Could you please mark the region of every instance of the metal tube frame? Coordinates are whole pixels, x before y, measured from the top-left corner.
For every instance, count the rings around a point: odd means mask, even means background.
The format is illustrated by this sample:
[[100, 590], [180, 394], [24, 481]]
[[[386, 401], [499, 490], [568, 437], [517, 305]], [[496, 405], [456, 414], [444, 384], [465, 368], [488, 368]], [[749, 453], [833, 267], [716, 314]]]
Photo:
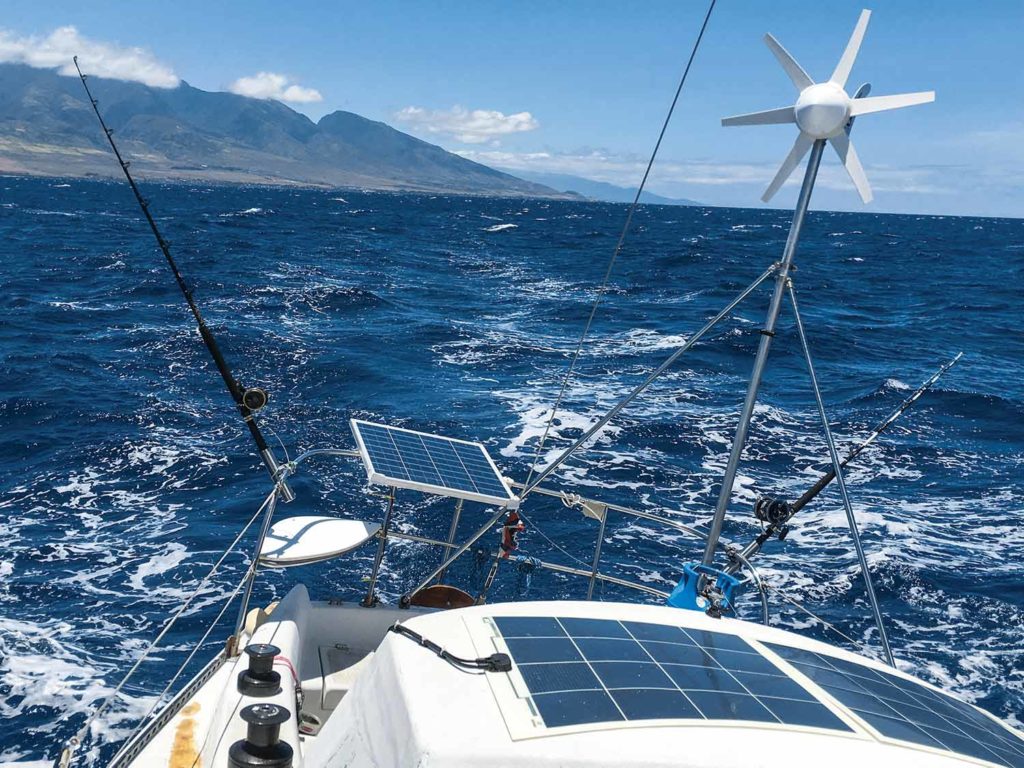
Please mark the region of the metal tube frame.
[[595, 583], [598, 573], [598, 568], [607, 520], [608, 512], [608, 508], [605, 506], [601, 519], [595, 547], [591, 574], [588, 586], [587, 597], [588, 601], [592, 600]]
[[252, 565], [245, 584], [233, 635], [235, 639], [230, 650], [232, 655], [238, 655], [237, 641], [244, 627], [249, 604], [258, 568], [259, 556], [272, 519], [283, 483], [283, 479], [275, 489], [267, 506], [260, 532], [253, 554]]
[[[611, 576], [597, 572], [596, 575], [591, 571], [561, 565], [544, 561], [536, 560], [537, 567], [547, 570], [596, 579], [596, 580], [615, 584], [661, 597], [668, 597], [669, 593], [652, 587]], [[391, 538], [411, 541], [445, 548], [449, 546], [445, 541], [403, 532], [393, 532], [388, 535]], [[502, 559], [506, 562], [515, 562], [515, 559]]]
[[787, 281], [809, 205], [810, 199], [826, 140], [818, 139], [813, 144], [783, 255], [777, 271], [775, 287], [761, 336], [749, 384], [713, 517], [702, 562], [706, 565], [712, 565], [726, 512], [730, 501], [741, 455], [744, 448], [758, 393], [780, 310]]
[[[613, 511], [658, 523], [700, 539], [705, 539], [707, 534], [688, 525], [651, 513], [607, 502], [597, 502], [605, 506], [605, 516], [600, 527], [592, 568], [585, 570], [538, 560], [538, 568], [588, 578], [588, 600], [592, 599], [593, 587], [599, 581], [629, 588], [663, 598], [669, 595], [665, 591], [605, 574], [599, 572], [599, 561], [608, 512]], [[379, 544], [367, 597], [371, 597], [382, 560], [387, 537], [442, 547], [446, 551], [457, 550], [445, 559], [441, 566], [414, 590], [403, 597], [403, 604], [413, 594], [426, 586], [493, 527], [507, 511], [503, 508], [466, 543], [456, 547], [454, 539], [463, 501], [458, 502], [447, 541], [390, 530], [390, 520], [393, 515], [394, 493], [392, 489]], [[282, 479], [295, 473], [299, 464], [311, 458], [325, 456], [358, 457], [358, 452], [347, 449], [324, 448], [305, 451], [279, 468]], [[269, 501], [253, 556], [257, 559], [276, 509], [277, 493]], [[245, 587], [235, 632], [236, 637], [243, 627], [256, 575], [254, 566], [249, 580]], [[561, 492], [546, 488], [534, 487], [534, 491], [545, 496], [561, 498]], [[721, 538], [718, 546], [727, 551], [733, 546], [727, 541]], [[512, 482], [513, 487], [523, 488], [525, 484]], [[763, 282], [770, 271], [756, 282]], [[758, 582], [757, 575], [752, 573], [753, 581]]]
[[395, 494], [395, 488], [390, 488], [387, 507], [381, 529], [378, 534], [380, 541], [371, 572], [367, 594], [361, 604], [364, 607], [373, 607], [378, 601], [375, 594], [375, 587], [379, 571], [385, 552], [390, 525], [394, 510]]
[[[454, 542], [460, 517], [464, 502], [460, 497], [457, 501], [454, 511], [447, 542], [447, 546], [446, 553], [454, 546]], [[437, 580], [439, 584], [443, 582], [446, 574], [447, 568], [443, 568], [438, 575]]]
[[[654, 588], [601, 574], [597, 569], [599, 562], [600, 546], [595, 551], [594, 566], [590, 572], [570, 567], [539, 561], [539, 567], [565, 573], [582, 576], [635, 589], [662, 597], [668, 597], [668, 593]], [[593, 501], [605, 507], [605, 518], [602, 522], [599, 542], [603, 540], [603, 533], [609, 511], [614, 511], [659, 523], [705, 540], [706, 534], [694, 528], [654, 514], [614, 504], [581, 497], [581, 501]], [[740, 568], [747, 570], [750, 574], [750, 579], [758, 589], [762, 611], [762, 622], [767, 626], [769, 622], [769, 609], [767, 601], [767, 589], [756, 570], [734, 544], [720, 537], [718, 545], [731, 560], [735, 560]], [[549, 488], [535, 488], [538, 494], [562, 499], [563, 493]], [[444, 546], [444, 542], [423, 539], [422, 537], [410, 537], [419, 540]], [[514, 482], [509, 483], [514, 487], [524, 487], [525, 484]], [[588, 591], [588, 601], [592, 597]]]
[[[345, 449], [315, 449], [304, 452], [291, 461], [281, 465], [274, 464], [271, 470], [277, 484], [269, 500], [254, 550], [252, 566], [245, 585], [235, 625], [234, 639], [229, 650], [232, 656], [238, 654], [237, 641], [244, 626], [258, 568], [259, 556], [273, 517], [279, 495], [287, 501], [294, 497], [286, 482], [287, 478], [295, 472], [298, 465], [310, 457], [322, 455], [343, 456], [358, 456], [357, 452]], [[274, 455], [269, 454], [272, 461]]]
[[831, 461], [849, 525], [851, 536], [860, 565], [867, 593], [878, 630], [882, 647], [888, 664], [895, 668], [895, 664], [884, 625], [880, 608], [871, 577], [842, 470], [842, 466], [830, 427], [814, 369], [813, 363], [791, 281], [787, 281], [786, 285], [796, 322], [796, 326], [805, 358]]
[[767, 600], [767, 590], [765, 585], [757, 571], [742, 553], [738, 552], [733, 548], [729, 548], [727, 551], [728, 556], [749, 572], [751, 581], [755, 584], [759, 594], [762, 610], [762, 622], [765, 626], [769, 626], [769, 608]]
[[[667, 598], [669, 593], [662, 590], [604, 574], [597, 573], [595, 578], [601, 581], [627, 587], [663, 598]], [[589, 578], [593, 575], [591, 571], [538, 560], [539, 567], [549, 570]]]
[[[675, 529], [703, 540], [707, 540], [707, 534], [691, 526], [651, 513], [601, 501], [600, 503], [609, 510], [653, 521]], [[534, 487], [533, 492], [542, 495], [557, 498], [563, 497], [561, 492], [548, 488]], [[510, 482], [511, 487], [524, 488], [524, 483]], [[720, 547], [730, 546], [730, 542], [724, 539], [720, 539]], [[593, 501], [598, 500], [587, 499]]]
[[435, 569], [431, 574], [419, 583], [414, 589], [407, 592], [400, 598], [400, 607], [406, 608], [410, 605], [412, 596], [430, 584], [441, 572], [445, 570], [462, 554], [495, 526], [506, 513], [506, 509], [503, 507], [469, 539], [457, 548], [455, 552], [449, 555], [442, 564]]

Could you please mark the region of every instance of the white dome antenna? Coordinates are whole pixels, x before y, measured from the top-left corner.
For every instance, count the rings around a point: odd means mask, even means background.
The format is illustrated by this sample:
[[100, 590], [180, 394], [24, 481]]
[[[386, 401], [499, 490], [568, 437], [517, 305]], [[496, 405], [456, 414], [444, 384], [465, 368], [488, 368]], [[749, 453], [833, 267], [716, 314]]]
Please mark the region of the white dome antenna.
[[792, 149], [763, 195], [762, 200], [767, 203], [789, 177], [816, 141], [826, 141], [833, 147], [850, 176], [864, 203], [872, 201], [872, 193], [860, 161], [848, 135], [850, 122], [856, 116], [932, 102], [935, 98], [934, 91], [865, 98], [850, 97], [846, 90], [846, 84], [865, 34], [871, 12], [863, 9], [845, 50], [829, 80], [816, 84], [795, 60], [770, 33], [765, 35], [765, 41], [800, 93], [794, 106], [763, 111], [722, 119], [723, 126], [795, 123], [800, 130]]

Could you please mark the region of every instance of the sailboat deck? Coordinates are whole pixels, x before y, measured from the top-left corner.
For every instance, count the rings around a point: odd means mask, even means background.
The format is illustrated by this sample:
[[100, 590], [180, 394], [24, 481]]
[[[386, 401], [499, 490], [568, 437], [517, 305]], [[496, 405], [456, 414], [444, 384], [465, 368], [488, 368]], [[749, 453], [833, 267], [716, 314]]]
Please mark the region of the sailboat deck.
[[[513, 657], [512, 672], [470, 672], [456, 668], [407, 638], [389, 634], [306, 758], [309, 765], [621, 765], [626, 755], [630, 765], [738, 766], [783, 764], [793, 766], [896, 764], [935, 766], [974, 764], [1024, 766], [1024, 740], [993, 717], [936, 689], [877, 662], [780, 630], [663, 607], [612, 603], [548, 602], [483, 606], [418, 616], [405, 624], [457, 656], [476, 658], [500, 651]], [[930, 723], [913, 725], [910, 705], [902, 713], [903, 732], [891, 730], [871, 710], [866, 694], [855, 702], [806, 663], [809, 658], [834, 659], [833, 676], [841, 666], [878, 682], [875, 703], [885, 707], [885, 680], [930, 700], [929, 717], [945, 719], [949, 743], [928, 742]], [[675, 653], [697, 653], [683, 665], [671, 660]], [[676, 633], [680, 642], [665, 642], [666, 633]]]

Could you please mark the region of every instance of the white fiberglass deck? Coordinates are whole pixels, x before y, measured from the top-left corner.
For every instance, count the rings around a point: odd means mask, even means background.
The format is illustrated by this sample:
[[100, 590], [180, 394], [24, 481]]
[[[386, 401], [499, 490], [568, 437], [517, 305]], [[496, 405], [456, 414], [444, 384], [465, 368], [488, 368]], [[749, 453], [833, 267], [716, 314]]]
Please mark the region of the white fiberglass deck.
[[[611, 603], [547, 602], [483, 606], [411, 618], [407, 625], [459, 656], [475, 657], [508, 651], [515, 662], [511, 673], [469, 672], [455, 668], [408, 639], [390, 634], [308, 752], [307, 765], [477, 766], [528, 765], [745, 766], [865, 766], [1024, 765], [1024, 739], [987, 714], [885, 666], [788, 632], [671, 608]], [[876, 689], [873, 696], [860, 685], [842, 686], [850, 673]], [[900, 713], [889, 705], [901, 696], [908, 700]], [[914, 726], [913, 718], [933, 720]]]
[[[234, 680], [247, 663], [244, 655], [217, 668], [149, 741], [128, 749], [120, 765], [226, 767], [229, 746], [246, 735], [240, 708], [264, 700], [287, 708], [293, 717], [281, 727], [281, 738], [293, 746], [295, 768], [468, 768], [472, 766], [673, 766], [677, 768], [818, 768], [1002, 766], [1024, 766], [1024, 738], [985, 712], [879, 663], [781, 630], [667, 607], [595, 602], [534, 602], [499, 604], [436, 612], [311, 602], [301, 585], [289, 593], [251, 637], [252, 642], [271, 642], [281, 650], [274, 667], [284, 676], [283, 689], [267, 700], [240, 695]], [[474, 658], [508, 652], [513, 662], [510, 672], [471, 671], [451, 665], [412, 639], [386, 631], [397, 620], [459, 657]], [[302, 686], [302, 721], [319, 725], [312, 732], [300, 732], [295, 684]]]

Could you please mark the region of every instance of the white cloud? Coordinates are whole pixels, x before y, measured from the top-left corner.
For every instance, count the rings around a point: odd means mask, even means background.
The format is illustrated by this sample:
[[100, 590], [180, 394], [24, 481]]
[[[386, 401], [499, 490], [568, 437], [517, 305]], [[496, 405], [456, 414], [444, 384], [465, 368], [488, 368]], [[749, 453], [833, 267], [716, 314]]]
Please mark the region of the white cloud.
[[395, 120], [410, 125], [414, 131], [430, 134], [440, 134], [452, 136], [462, 143], [475, 144], [496, 141], [497, 137], [514, 133], [536, 130], [540, 124], [528, 111], [508, 115], [496, 110], [469, 110], [460, 106], [455, 106], [448, 110], [427, 110], [421, 107], [409, 106], [396, 113]]
[[[496, 150], [463, 150], [456, 153], [466, 158], [489, 165], [499, 166], [514, 171], [530, 171], [576, 175], [590, 179], [628, 187], [636, 185], [642, 177], [648, 159], [636, 155], [618, 154], [598, 149], [588, 149], [575, 152], [546, 152], [519, 153]], [[651, 181], [711, 185], [722, 185], [768, 181], [773, 173], [765, 165], [754, 163], [737, 163], [727, 164], [702, 161], [682, 162], [658, 161], [652, 172]]]
[[83, 37], [74, 26], [64, 26], [56, 29], [44, 37], [36, 36], [19, 37], [7, 30], [0, 30], [0, 63], [18, 63], [37, 68], [57, 69], [61, 75], [77, 76], [72, 57], [77, 55], [83, 72], [100, 77], [139, 82], [151, 86], [163, 88], [176, 88], [181, 81], [170, 67], [160, 62], [147, 50], [136, 47], [123, 47]]
[[260, 72], [253, 76], [239, 78], [228, 88], [232, 92], [244, 96], [261, 99], [273, 99], [286, 102], [299, 103], [308, 103], [322, 101], [323, 97], [316, 89], [304, 87], [293, 83], [289, 83], [289, 78], [280, 74], [268, 72]]
[[[511, 171], [568, 174], [634, 189], [642, 177], [648, 159], [639, 156], [587, 149], [576, 152], [536, 152], [520, 153], [497, 150], [461, 150], [456, 153], [477, 162]], [[778, 164], [774, 162], [748, 162], [720, 163], [703, 160], [689, 161], [658, 160], [653, 168], [648, 188], [656, 191], [660, 186], [668, 195], [673, 192], [665, 185], [692, 185], [708, 187], [749, 184], [758, 187], [766, 187], [776, 172]], [[884, 166], [869, 166], [866, 172], [875, 191], [929, 194], [945, 194], [948, 190], [941, 182], [944, 169], [936, 167], [895, 168]], [[851, 190], [852, 185], [844, 169], [827, 158], [819, 173], [818, 186], [838, 190]], [[798, 185], [803, 175], [797, 172], [787, 181], [786, 186]]]

